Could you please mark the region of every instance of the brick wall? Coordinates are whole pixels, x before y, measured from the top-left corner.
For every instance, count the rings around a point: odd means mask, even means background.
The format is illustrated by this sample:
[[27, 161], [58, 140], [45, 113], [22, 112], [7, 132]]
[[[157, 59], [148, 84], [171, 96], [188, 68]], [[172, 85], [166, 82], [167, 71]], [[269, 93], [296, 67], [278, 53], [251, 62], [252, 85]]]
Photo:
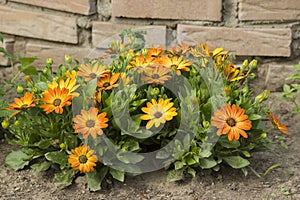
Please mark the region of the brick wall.
[[[268, 1], [254, 0], [150, 0], [144, 1], [138, 0], [15, 0], [0, 0], [0, 30], [5, 36], [4, 46], [8, 51], [16, 56], [37, 56], [41, 59], [36, 62], [37, 65], [43, 65], [47, 57], [52, 57], [57, 64], [63, 62], [65, 52], [79, 59], [88, 56], [95, 56], [110, 43], [112, 37], [119, 33], [122, 29], [129, 28], [145, 29], [148, 33], [146, 40], [149, 45], [159, 45], [168, 46], [182, 41], [188, 43], [204, 42], [213, 47], [222, 47], [235, 53], [240, 58], [256, 58], [261, 60], [260, 74], [267, 77], [265, 82], [267, 83], [272, 72], [272, 65], [277, 71], [280, 66], [287, 70], [292, 70], [288, 67], [300, 60], [300, 5], [299, 0], [272, 0]], [[9, 62], [0, 55], [0, 66], [8, 66]]]

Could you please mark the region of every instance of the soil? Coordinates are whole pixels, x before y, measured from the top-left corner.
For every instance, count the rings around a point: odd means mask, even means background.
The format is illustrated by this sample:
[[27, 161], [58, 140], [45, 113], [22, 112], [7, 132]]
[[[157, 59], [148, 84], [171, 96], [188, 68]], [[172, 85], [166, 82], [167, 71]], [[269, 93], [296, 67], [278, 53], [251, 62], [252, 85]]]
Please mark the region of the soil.
[[[125, 182], [123, 183], [108, 178], [102, 185], [102, 190], [98, 192], [90, 192], [87, 187], [87, 183], [84, 176], [77, 178], [71, 186], [65, 189], [58, 189], [52, 182], [53, 172], [49, 171], [42, 174], [35, 175], [28, 169], [17, 171], [11, 169], [4, 165], [4, 160], [6, 155], [17, 147], [9, 145], [3, 140], [0, 141], [0, 199], [42, 199], [46, 200], [83, 199], [139, 199], [143, 200], [152, 199], [158, 200], [173, 199], [199, 200], [212, 199], [235, 199], [239, 200], [252, 199], [264, 200], [279, 199], [300, 199], [300, 136], [297, 131], [300, 129], [300, 125], [297, 123], [299, 118], [291, 113], [291, 106], [286, 102], [280, 101], [273, 95], [268, 101], [269, 106], [282, 122], [286, 124], [289, 130], [290, 134], [285, 141], [288, 146], [288, 150], [280, 146], [278, 141], [276, 152], [266, 152], [253, 154], [251, 160], [251, 167], [261, 174], [270, 166], [277, 163], [282, 163], [280, 167], [274, 169], [267, 175], [263, 178], [260, 178], [250, 171], [248, 175], [244, 176], [240, 170], [234, 170], [226, 166], [222, 166], [219, 172], [214, 172], [210, 174], [199, 174], [194, 178], [178, 182], [166, 182], [167, 171], [162, 170], [133, 177], [127, 176]], [[278, 131], [270, 133], [272, 135], [283, 135]]]

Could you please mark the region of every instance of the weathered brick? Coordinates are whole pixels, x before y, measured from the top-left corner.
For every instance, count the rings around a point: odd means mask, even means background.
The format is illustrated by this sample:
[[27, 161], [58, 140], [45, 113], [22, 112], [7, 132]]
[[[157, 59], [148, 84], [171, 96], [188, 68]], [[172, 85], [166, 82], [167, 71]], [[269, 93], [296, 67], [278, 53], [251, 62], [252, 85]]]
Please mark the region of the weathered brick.
[[268, 89], [272, 92], [278, 91], [282, 91], [283, 85], [283, 84], [287, 83], [291, 83], [291, 81], [289, 81], [285, 80], [285, 78], [294, 73], [294, 69], [293, 65], [295, 64], [283, 63], [269, 62], [258, 66], [258, 77], [257, 81], [259, 85], [263, 86], [264, 89]]
[[177, 38], [178, 42], [182, 41], [193, 44], [201, 42], [206, 43], [214, 48], [218, 47], [222, 47], [233, 52], [237, 55], [246, 56], [274, 56], [289, 57], [291, 53], [292, 32], [290, 28], [278, 28], [256, 27], [231, 28], [225, 27], [207, 27], [191, 25], [178, 25], [177, 30]]
[[103, 52], [100, 50], [107, 49], [113, 40], [117, 40], [119, 39], [118, 35], [122, 30], [131, 28], [145, 30], [148, 32], [145, 36], [146, 44], [147, 47], [154, 46], [166, 46], [166, 27], [164, 26], [138, 26], [130, 25], [118, 24], [114, 24], [107, 22], [98, 22], [94, 21], [93, 23], [92, 34], [92, 41], [93, 45], [96, 49], [95, 48], [95, 52]]
[[70, 43], [76, 44], [78, 42], [77, 33], [76, 18], [55, 15], [42, 12], [37, 12], [27, 11], [11, 8], [7, 6], [0, 6], [0, 14], [1, 18], [0, 23], [0, 32], [23, 36], [55, 41]]
[[[14, 47], [14, 39], [12, 38], [5, 38], [3, 42], [4, 43], [0, 43], [0, 47], [5, 49], [6, 50], [8, 54], [13, 55]], [[0, 66], [9, 66], [11, 64], [8, 58], [3, 55], [5, 54], [1, 53], [0, 54]]]
[[26, 48], [26, 56], [35, 56], [39, 58], [34, 64], [37, 66], [45, 65], [47, 57], [48, 58], [52, 58], [55, 66], [59, 65], [64, 63], [64, 56], [65, 54], [69, 54], [72, 58], [76, 59], [81, 62], [84, 57], [87, 57], [91, 49], [66, 45], [50, 44], [41, 44], [37, 42], [31, 42], [31, 41], [27, 43]]
[[193, 20], [201, 20], [216, 21], [220, 21], [222, 16], [221, 9], [222, 11], [222, 0], [213, 0], [215, 1], [207, 0], [149, 0], [145, 1], [137, 0], [112, 0], [112, 15], [116, 17], [139, 18], [149, 18], [170, 19]]
[[22, 3], [32, 5], [58, 10], [69, 12], [82, 14], [86, 15], [95, 14], [97, 9], [96, 4], [96, 0], [50, 0], [52, 1], [46, 0], [10, 0], [10, 1]]
[[243, 21], [252, 20], [260, 20], [264, 21], [265, 20], [299, 20], [300, 18], [300, 4], [299, 0], [273, 0], [269, 1], [257, 0], [239, 0], [239, 19]]

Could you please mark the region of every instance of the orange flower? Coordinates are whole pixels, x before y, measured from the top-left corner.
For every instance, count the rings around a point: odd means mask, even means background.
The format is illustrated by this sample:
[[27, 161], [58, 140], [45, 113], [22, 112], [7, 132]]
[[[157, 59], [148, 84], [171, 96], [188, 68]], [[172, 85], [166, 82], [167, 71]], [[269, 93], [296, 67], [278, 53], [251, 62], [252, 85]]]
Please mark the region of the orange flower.
[[190, 71], [191, 70], [187, 67], [190, 66], [193, 64], [191, 62], [187, 60], [183, 60], [183, 58], [182, 56], [178, 57], [179, 56], [174, 56], [171, 58], [170, 58], [167, 56], [163, 56], [161, 59], [161, 64], [167, 67], [175, 69], [177, 75], [181, 75], [181, 70], [188, 71]]
[[156, 48], [154, 48], [148, 49], [148, 52], [147, 57], [150, 58], [156, 58], [160, 57], [164, 50], [164, 48], [160, 46]]
[[287, 134], [288, 134], [288, 131], [285, 125], [280, 123], [275, 114], [272, 114], [272, 112], [270, 112], [269, 117], [269, 119], [272, 123], [274, 127], [282, 132], [282, 133]]
[[171, 53], [173, 55], [177, 55], [184, 54], [190, 50], [190, 46], [183, 42], [180, 43], [182, 44], [177, 44], [177, 45], [173, 47], [168, 49], [169, 53]]
[[162, 84], [166, 81], [172, 78], [169, 74], [170, 70], [170, 68], [167, 68], [161, 65], [158, 65], [154, 66], [148, 67], [144, 69], [145, 76], [141, 77], [141, 80], [146, 82], [150, 84], [153, 83]]
[[7, 107], [6, 110], [15, 110], [17, 111], [10, 115], [10, 117], [12, 117], [24, 110], [33, 107], [35, 107], [36, 104], [35, 104], [38, 99], [33, 99], [33, 93], [31, 94], [30, 92], [26, 92], [23, 97], [19, 98], [14, 98], [14, 103], [8, 105], [11, 107]]
[[111, 90], [113, 88], [118, 87], [118, 83], [117, 83], [120, 77], [120, 73], [116, 73], [112, 75], [109, 75], [109, 74], [103, 77], [101, 77], [97, 83], [97, 87], [98, 86], [100, 91], [105, 90]]
[[141, 55], [137, 55], [130, 63], [131, 64], [126, 67], [127, 70], [132, 68], [136, 68], [135, 70], [139, 73], [141, 73], [145, 67], [146, 67], [154, 63], [155, 59], [153, 57], [149, 56], [146, 57], [140, 54]]
[[59, 86], [54, 88], [49, 88], [48, 90], [43, 93], [43, 98], [40, 100], [46, 103], [40, 106], [47, 114], [48, 114], [53, 111], [58, 114], [62, 114], [63, 112], [63, 107], [71, 105], [71, 103], [72, 95], [70, 95], [69, 90], [65, 88], [60, 88]]
[[146, 125], [146, 129], [150, 129], [154, 124], [156, 128], [160, 126], [160, 124], [163, 124], [167, 122], [165, 121], [169, 121], [173, 119], [173, 117], [177, 115], [176, 108], [172, 106], [175, 104], [171, 102], [170, 101], [169, 99], [165, 100], [161, 98], [160, 98], [158, 102], [154, 99], [152, 99], [152, 104], [151, 102], [147, 102], [147, 107], [142, 107], [142, 111], [147, 114], [141, 116], [140, 119], [144, 120], [148, 120], [147, 124]]
[[81, 111], [81, 115], [76, 115], [76, 117], [72, 119], [75, 123], [74, 128], [76, 133], [81, 133], [83, 137], [83, 139], [86, 139], [90, 134], [94, 139], [98, 135], [102, 135], [103, 133], [102, 127], [103, 128], [109, 127], [108, 126], [108, 124], [105, 124], [108, 122], [108, 118], [104, 117], [106, 116], [106, 112], [104, 112], [100, 114], [98, 114], [98, 109], [96, 108], [91, 107], [88, 111], [82, 110]]
[[234, 104], [233, 104], [231, 108], [230, 106], [231, 105], [227, 104], [215, 112], [213, 117], [212, 120], [212, 125], [217, 127], [218, 129], [217, 135], [218, 134], [219, 135], [228, 134], [228, 137], [229, 141], [234, 141], [239, 139], [240, 135], [241, 135], [245, 138], [249, 138], [245, 130], [250, 130], [252, 126], [251, 127], [251, 122], [246, 114], [244, 114], [244, 109], [240, 108]]
[[98, 159], [96, 155], [94, 155], [94, 150], [90, 150], [88, 146], [82, 145], [84, 146], [81, 146], [71, 150], [73, 154], [69, 155], [68, 161], [72, 168], [77, 171], [78, 170], [84, 173], [91, 172], [93, 172], [96, 165], [96, 162], [98, 162]]
[[79, 70], [77, 73], [78, 76], [80, 76], [84, 77], [86, 82], [87, 82], [96, 78], [100, 78], [105, 76], [110, 73], [110, 70], [107, 70], [105, 66], [102, 66], [97, 63], [96, 63], [92, 66], [89, 64], [84, 65], [80, 65]]

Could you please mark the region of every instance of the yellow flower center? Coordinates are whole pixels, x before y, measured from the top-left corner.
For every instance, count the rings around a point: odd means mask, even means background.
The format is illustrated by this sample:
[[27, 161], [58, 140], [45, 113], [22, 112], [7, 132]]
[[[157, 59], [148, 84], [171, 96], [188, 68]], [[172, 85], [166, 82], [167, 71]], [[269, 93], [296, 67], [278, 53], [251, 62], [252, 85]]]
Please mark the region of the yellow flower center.
[[22, 109], [26, 109], [28, 105], [29, 104], [24, 104], [19, 108]]
[[110, 83], [109, 82], [105, 82], [103, 85], [103, 87], [109, 87], [110, 85]]
[[155, 118], [159, 118], [162, 117], [163, 114], [160, 112], [156, 112], [154, 115]]
[[86, 122], [86, 126], [90, 128], [94, 127], [95, 125], [95, 121], [93, 120], [89, 120]]
[[236, 124], [236, 120], [232, 118], [230, 118], [226, 120], [226, 122], [229, 126], [234, 127]]
[[82, 164], [85, 164], [88, 160], [86, 156], [85, 155], [81, 155], [79, 158], [79, 162]]
[[54, 106], [59, 106], [61, 103], [61, 99], [55, 99], [53, 103]]

